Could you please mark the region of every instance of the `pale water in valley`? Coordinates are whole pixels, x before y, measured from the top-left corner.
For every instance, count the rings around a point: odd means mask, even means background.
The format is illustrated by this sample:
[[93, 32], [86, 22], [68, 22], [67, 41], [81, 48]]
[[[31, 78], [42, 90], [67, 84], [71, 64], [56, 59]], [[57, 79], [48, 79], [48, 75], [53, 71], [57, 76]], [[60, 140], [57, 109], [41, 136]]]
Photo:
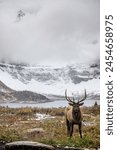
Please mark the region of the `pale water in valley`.
[[[56, 101], [43, 103], [23, 103], [25, 102], [19, 103], [15, 103], [17, 102], [12, 103], [8, 102], [4, 103], [0, 103], [0, 106], [8, 107], [7, 106], [11, 108], [15, 108], [28, 107], [35, 107], [46, 108], [50, 108], [55, 107], [56, 108], [60, 107], [64, 107], [68, 105], [68, 102], [64, 100], [60, 100]], [[100, 105], [100, 101], [98, 100], [87, 100], [84, 102], [84, 106], [93, 106], [96, 101], [98, 105], [99, 103]]]

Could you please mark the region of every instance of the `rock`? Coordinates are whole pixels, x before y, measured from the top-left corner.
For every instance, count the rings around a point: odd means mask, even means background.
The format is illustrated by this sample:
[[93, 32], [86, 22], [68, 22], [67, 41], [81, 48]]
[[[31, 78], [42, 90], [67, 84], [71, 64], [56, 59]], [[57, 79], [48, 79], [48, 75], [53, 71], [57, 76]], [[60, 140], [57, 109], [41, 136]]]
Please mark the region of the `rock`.
[[4, 142], [0, 142], [0, 150], [3, 150], [4, 148], [5, 143]]
[[31, 129], [28, 129], [26, 132], [27, 136], [42, 136], [46, 133], [45, 132], [43, 128], [35, 128]]
[[35, 128], [31, 129], [28, 129], [27, 132], [30, 133], [42, 133], [46, 132], [42, 129], [44, 128]]
[[40, 143], [36, 142], [28, 141], [16, 141], [18, 142], [7, 143], [5, 146], [5, 150], [54, 150], [56, 149], [52, 146]]

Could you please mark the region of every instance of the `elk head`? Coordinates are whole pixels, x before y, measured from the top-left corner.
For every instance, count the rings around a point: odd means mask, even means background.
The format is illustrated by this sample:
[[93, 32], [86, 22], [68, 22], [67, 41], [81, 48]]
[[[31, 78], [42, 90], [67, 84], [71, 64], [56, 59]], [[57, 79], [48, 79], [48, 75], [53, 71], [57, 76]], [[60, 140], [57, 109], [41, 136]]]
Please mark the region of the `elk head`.
[[87, 96], [86, 94], [86, 90], [85, 88], [84, 95], [83, 97], [80, 96], [77, 101], [76, 103], [74, 97], [73, 97], [72, 101], [71, 98], [67, 96], [67, 90], [65, 90], [65, 96], [66, 100], [70, 103], [68, 104], [74, 107], [73, 108], [77, 107], [78, 108], [84, 104], [84, 100], [85, 100]]

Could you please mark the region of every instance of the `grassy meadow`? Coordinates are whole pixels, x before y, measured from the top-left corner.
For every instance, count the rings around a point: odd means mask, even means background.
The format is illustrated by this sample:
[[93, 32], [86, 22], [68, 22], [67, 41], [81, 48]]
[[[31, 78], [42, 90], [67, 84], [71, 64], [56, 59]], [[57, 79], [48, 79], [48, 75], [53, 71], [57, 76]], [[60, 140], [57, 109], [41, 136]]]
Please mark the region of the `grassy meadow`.
[[[83, 128], [82, 126], [83, 137], [82, 139], [80, 138], [78, 130], [78, 126], [75, 126], [73, 136], [72, 138], [67, 137], [66, 131], [66, 127], [64, 115], [64, 108], [16, 108], [0, 107], [0, 141], [10, 142], [15, 141], [23, 140], [40, 142], [42, 143], [49, 144], [54, 146], [63, 147], [67, 146], [70, 147], [86, 148], [93, 149], [97, 149], [100, 145], [100, 107], [97, 105], [90, 107], [85, 107], [85, 106], [81, 108], [83, 115]], [[52, 118], [40, 119], [36, 119], [36, 113], [47, 114], [48, 114], [55, 117]]]

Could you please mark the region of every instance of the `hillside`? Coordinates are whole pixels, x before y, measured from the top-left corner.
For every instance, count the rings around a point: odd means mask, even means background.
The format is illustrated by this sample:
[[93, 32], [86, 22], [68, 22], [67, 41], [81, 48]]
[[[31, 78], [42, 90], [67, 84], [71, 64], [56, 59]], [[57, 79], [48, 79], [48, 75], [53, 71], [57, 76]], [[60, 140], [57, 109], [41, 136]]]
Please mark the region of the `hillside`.
[[41, 103], [49, 101], [52, 101], [50, 100], [45, 96], [40, 94], [39, 94], [29, 91], [17, 91], [13, 90], [5, 85], [4, 83], [0, 81], [0, 102], [34, 102], [32, 103], [36, 102]]

